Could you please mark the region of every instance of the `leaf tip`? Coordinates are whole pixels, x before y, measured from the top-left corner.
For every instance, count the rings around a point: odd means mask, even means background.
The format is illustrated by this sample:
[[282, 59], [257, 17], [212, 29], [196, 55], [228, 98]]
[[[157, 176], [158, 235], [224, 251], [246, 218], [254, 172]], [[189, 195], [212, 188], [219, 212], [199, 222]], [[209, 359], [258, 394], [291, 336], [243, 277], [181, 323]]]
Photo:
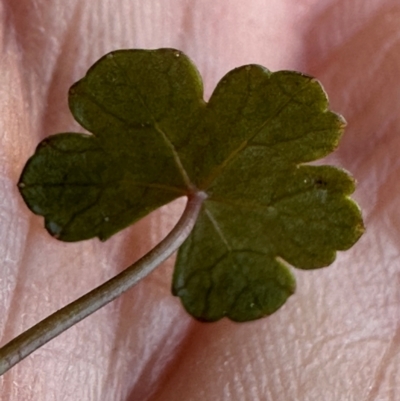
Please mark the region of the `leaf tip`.
[[335, 113], [338, 119], [339, 125], [340, 128], [343, 129], [347, 126], [347, 122], [343, 115], [336, 113]]
[[46, 228], [52, 237], [59, 239], [61, 236], [62, 228], [60, 225], [53, 221], [47, 221], [46, 224]]

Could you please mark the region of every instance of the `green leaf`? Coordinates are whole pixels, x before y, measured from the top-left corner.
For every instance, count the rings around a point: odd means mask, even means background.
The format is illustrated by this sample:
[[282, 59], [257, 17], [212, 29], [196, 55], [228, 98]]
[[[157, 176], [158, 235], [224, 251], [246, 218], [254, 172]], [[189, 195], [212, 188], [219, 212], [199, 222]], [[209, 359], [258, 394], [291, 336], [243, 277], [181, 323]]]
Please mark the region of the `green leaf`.
[[156, 51], [136, 50], [124, 50], [111, 53], [102, 58], [88, 71], [87, 76], [70, 88], [69, 101], [70, 108], [76, 120], [94, 135], [61, 134], [49, 137], [40, 144], [34, 156], [28, 161], [21, 178], [21, 193], [32, 212], [45, 216], [46, 227], [51, 234], [64, 241], [77, 241], [94, 237], [104, 240], [161, 206], [188, 193], [192, 186], [174, 148], [174, 142], [187, 140], [191, 132], [192, 119], [205, 107], [202, 98], [202, 83], [197, 71], [185, 55], [175, 50], [164, 49]]
[[74, 241], [96, 237], [104, 240], [159, 207], [178, 197], [204, 191], [208, 195], [194, 229], [179, 251], [173, 279], [173, 293], [179, 296], [189, 313], [200, 320], [214, 321], [226, 316], [235, 321], [245, 321], [260, 318], [277, 310], [295, 290], [295, 281], [288, 265], [310, 270], [333, 263], [337, 251], [350, 248], [363, 233], [363, 224], [359, 208], [348, 196], [354, 191], [354, 181], [345, 171], [329, 166], [312, 166], [304, 164], [325, 156], [336, 148], [344, 127], [344, 119], [328, 110], [327, 97], [317, 80], [296, 72], [284, 71], [273, 73], [258, 65], [247, 65], [231, 71], [221, 80], [207, 105], [203, 100], [201, 78], [190, 60], [182, 53], [173, 49], [155, 50], [125, 50], [113, 52], [99, 60], [70, 91], [69, 99], [71, 111], [78, 122], [92, 134], [59, 133], [43, 141], [27, 164], [20, 179], [21, 194], [32, 211], [45, 217], [46, 227], [51, 234], [64, 241]]

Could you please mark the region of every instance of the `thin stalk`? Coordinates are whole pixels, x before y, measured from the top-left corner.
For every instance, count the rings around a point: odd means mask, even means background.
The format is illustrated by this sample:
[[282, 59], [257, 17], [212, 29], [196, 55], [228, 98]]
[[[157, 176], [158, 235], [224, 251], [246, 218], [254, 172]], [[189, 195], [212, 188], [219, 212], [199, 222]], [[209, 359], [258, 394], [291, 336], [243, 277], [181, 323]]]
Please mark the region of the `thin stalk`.
[[189, 197], [186, 207], [179, 221], [173, 229], [158, 245], [136, 262], [115, 277], [106, 282], [68, 305], [57, 311], [3, 346], [0, 350], [0, 376], [33, 352], [60, 334], [118, 297], [136, 284], [150, 273], [160, 264], [175, 252], [189, 235], [193, 228], [206, 195], [204, 192], [198, 192]]

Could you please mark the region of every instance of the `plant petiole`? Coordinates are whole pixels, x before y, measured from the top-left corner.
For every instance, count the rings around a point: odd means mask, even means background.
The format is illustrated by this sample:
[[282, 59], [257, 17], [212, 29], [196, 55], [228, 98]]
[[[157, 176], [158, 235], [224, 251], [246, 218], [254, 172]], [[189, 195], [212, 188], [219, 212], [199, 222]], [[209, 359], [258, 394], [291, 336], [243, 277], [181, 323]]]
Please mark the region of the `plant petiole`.
[[136, 262], [115, 277], [54, 313], [3, 346], [0, 350], [0, 376], [6, 372], [30, 354], [60, 334], [118, 297], [148, 275], [159, 265], [175, 252], [189, 235], [195, 224], [203, 202], [207, 196], [203, 191], [197, 191], [189, 196], [186, 207], [180, 219], [173, 229], [158, 245]]

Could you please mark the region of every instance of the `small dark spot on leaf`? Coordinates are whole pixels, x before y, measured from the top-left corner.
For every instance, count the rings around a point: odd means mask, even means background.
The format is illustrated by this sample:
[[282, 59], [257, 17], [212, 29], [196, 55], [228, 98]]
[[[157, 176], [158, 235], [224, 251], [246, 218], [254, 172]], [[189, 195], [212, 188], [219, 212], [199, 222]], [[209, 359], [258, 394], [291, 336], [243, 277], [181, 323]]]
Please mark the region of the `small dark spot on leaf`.
[[326, 187], [328, 184], [325, 180], [321, 179], [317, 179], [316, 181], [315, 179], [315, 187], [318, 188], [326, 188]]

